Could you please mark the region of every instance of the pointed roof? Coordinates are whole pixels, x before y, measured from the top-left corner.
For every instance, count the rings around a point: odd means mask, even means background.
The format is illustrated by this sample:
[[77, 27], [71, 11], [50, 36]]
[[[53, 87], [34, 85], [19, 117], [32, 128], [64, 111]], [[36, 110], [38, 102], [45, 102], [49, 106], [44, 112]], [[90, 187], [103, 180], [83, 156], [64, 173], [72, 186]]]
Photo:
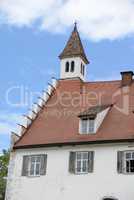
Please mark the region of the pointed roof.
[[89, 62], [84, 51], [84, 49], [80, 38], [79, 33], [77, 29], [77, 25], [75, 22], [74, 29], [75, 30], [73, 30], [71, 35], [63, 51], [59, 56], [60, 59], [67, 58], [73, 56], [79, 56], [83, 59], [86, 64], [89, 64]]

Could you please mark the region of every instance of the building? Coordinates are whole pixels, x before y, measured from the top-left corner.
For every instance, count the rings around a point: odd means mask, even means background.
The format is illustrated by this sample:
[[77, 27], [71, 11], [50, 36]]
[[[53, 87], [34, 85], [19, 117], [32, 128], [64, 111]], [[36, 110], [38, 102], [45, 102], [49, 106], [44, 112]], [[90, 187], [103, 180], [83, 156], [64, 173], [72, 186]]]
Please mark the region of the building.
[[59, 80], [53, 79], [47, 90], [43, 95], [27, 117], [27, 124], [22, 126], [21, 135], [12, 134], [12, 150], [10, 160], [8, 177], [6, 195], [6, 200], [71, 200], [75, 199], [80, 200], [134, 200], [134, 191], [133, 187], [134, 183], [134, 90], [133, 71], [121, 72], [121, 80], [93, 82], [86, 82], [86, 72], [88, 61], [78, 32], [76, 23], [74, 29], [63, 51], [59, 56], [61, 65], [61, 72]]

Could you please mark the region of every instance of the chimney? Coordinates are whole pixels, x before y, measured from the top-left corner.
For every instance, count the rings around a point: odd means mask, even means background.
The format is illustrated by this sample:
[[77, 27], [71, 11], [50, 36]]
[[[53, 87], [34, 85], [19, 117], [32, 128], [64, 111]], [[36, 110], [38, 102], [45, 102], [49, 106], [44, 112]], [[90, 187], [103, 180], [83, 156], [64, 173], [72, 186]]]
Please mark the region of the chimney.
[[121, 72], [122, 80], [122, 86], [130, 86], [132, 84], [133, 80], [133, 75], [134, 75], [133, 71], [124, 71], [126, 72]]

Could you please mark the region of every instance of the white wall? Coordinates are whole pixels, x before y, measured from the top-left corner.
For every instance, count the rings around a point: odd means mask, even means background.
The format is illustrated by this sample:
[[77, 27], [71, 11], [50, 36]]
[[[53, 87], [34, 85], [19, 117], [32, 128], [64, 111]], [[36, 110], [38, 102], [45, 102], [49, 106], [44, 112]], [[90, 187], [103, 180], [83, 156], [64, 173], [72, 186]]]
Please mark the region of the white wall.
[[[71, 57], [73, 58], [69, 58], [61, 59], [61, 68], [60, 77], [61, 79], [70, 78], [78, 77], [82, 79], [83, 80], [85, 80], [86, 74], [86, 65], [80, 57]], [[75, 71], [73, 72], [65, 72], [65, 68], [67, 60], [70, 64], [71, 67], [71, 62], [74, 61], [75, 63]], [[82, 62], [85, 67], [85, 75], [83, 78], [83, 75], [81, 73], [81, 64]]]
[[109, 109], [110, 109], [110, 107], [97, 114], [97, 116], [95, 120], [95, 134], [101, 125], [104, 119], [108, 113]]
[[[9, 172], [9, 178], [7, 186], [7, 195], [6, 200], [67, 200], [71, 200], [75, 199], [80, 200], [101, 200], [105, 196], [111, 196], [115, 197], [119, 200], [134, 200], [134, 175], [125, 175], [117, 173], [117, 151], [122, 150], [134, 150], [134, 146], [125, 145], [108, 145], [101, 145], [96, 146], [92, 145], [75, 147], [66, 147], [46, 149], [44, 148], [40, 149], [26, 150], [17, 150], [13, 155], [11, 165]], [[82, 151], [91, 150], [95, 151], [94, 173], [83, 175], [73, 175], [68, 172], [69, 156], [69, 151], [78, 151], [76, 150]], [[32, 178], [26, 177], [21, 177], [22, 161], [23, 155], [36, 154], [42, 154], [43, 153], [48, 154], [47, 171], [47, 175], [39, 177]]]

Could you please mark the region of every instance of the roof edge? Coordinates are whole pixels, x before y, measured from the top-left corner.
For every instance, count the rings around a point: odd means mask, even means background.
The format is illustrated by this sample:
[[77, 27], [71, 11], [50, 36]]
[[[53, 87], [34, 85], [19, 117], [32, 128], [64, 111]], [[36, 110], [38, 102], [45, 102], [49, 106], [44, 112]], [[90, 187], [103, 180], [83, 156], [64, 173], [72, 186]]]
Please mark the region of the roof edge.
[[25, 149], [36, 148], [51, 147], [55, 147], [70, 146], [80, 145], [95, 144], [108, 144], [119, 143], [134, 142], [134, 138], [130, 138], [126, 139], [116, 139], [106, 140], [86, 141], [76, 142], [72, 142], [56, 143], [40, 144], [30, 145], [14, 146], [13, 148], [14, 150], [19, 149]]

